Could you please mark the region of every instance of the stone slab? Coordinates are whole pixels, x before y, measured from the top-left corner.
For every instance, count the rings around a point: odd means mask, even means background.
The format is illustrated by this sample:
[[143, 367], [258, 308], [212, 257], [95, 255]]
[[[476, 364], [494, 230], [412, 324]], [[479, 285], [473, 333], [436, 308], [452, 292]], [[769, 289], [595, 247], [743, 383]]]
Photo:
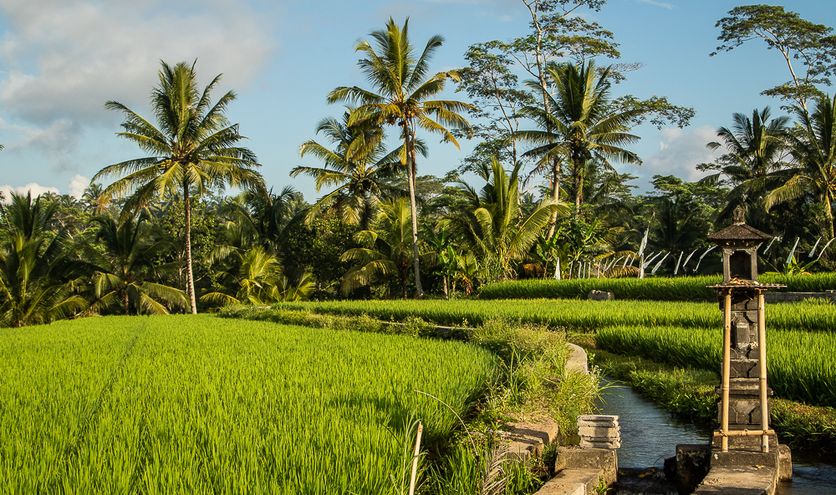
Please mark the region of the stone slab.
[[536, 422], [519, 422], [506, 424], [498, 434], [507, 442], [506, 455], [517, 460], [524, 460], [531, 456], [541, 456], [545, 446], [556, 441], [559, 433], [559, 425], [548, 417]]
[[559, 473], [536, 492], [536, 495], [588, 495], [595, 494], [601, 479], [601, 472], [597, 469], [575, 469]]
[[582, 469], [592, 469], [600, 471], [603, 478], [608, 485], [616, 481], [618, 467], [617, 466], [617, 456], [615, 450], [603, 449], [584, 448], [573, 446], [566, 446], [558, 449], [555, 465], [555, 472], [561, 472]]
[[619, 418], [617, 415], [582, 415], [578, 417], [577, 423], [579, 427], [584, 426], [617, 426]]
[[581, 437], [580, 443], [580, 447], [584, 448], [593, 449], [605, 449], [612, 450], [620, 448], [621, 444], [620, 440], [615, 439], [608, 441], [592, 441], [582, 438]]
[[575, 344], [567, 343], [567, 347], [569, 348], [569, 356], [565, 365], [565, 370], [568, 372], [577, 372], [579, 373], [588, 374], [588, 359], [587, 354], [583, 348]]
[[693, 494], [698, 495], [713, 495], [717, 494], [730, 495], [773, 495], [775, 491], [777, 474], [775, 468], [764, 466], [759, 467], [713, 467]]
[[620, 428], [617, 426], [590, 426], [584, 425], [579, 427], [578, 433], [582, 438], [593, 439], [615, 439], [620, 438]]

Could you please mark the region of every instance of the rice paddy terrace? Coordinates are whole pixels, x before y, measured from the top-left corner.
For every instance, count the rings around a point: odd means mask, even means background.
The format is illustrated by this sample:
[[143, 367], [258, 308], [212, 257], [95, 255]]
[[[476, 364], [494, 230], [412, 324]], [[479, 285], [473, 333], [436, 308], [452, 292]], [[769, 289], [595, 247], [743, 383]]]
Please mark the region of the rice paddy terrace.
[[[47, 326], [0, 330], [0, 487], [14, 493], [221, 493], [401, 493], [404, 470], [411, 456], [411, 426], [418, 417], [423, 421], [428, 446], [443, 441], [457, 424], [454, 411], [461, 415], [495, 372], [496, 360], [491, 353], [470, 344], [424, 340], [412, 337], [283, 326], [272, 323], [221, 319], [208, 316], [90, 318], [58, 322]], [[448, 404], [450, 409], [417, 391], [434, 395]]]

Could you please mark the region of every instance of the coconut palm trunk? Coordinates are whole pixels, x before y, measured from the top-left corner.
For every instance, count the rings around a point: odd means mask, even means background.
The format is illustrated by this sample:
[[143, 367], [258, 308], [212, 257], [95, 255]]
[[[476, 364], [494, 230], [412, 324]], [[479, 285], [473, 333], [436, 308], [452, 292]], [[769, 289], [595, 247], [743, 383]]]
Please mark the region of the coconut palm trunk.
[[192, 261], [191, 238], [191, 209], [189, 187], [188, 181], [184, 181], [183, 189], [184, 193], [184, 205], [185, 217], [184, 221], [185, 235], [186, 266], [187, 272], [187, 288], [190, 304], [190, 309], [192, 314], [197, 314], [197, 310]]
[[420, 271], [420, 262], [418, 242], [418, 227], [416, 193], [416, 174], [417, 170], [414, 143], [414, 135], [411, 127], [409, 123], [405, 121], [404, 130], [405, 142], [407, 153], [407, 167], [409, 187], [412, 240], [413, 264], [414, 279], [416, 290], [416, 297], [420, 298], [424, 296], [421, 282]]

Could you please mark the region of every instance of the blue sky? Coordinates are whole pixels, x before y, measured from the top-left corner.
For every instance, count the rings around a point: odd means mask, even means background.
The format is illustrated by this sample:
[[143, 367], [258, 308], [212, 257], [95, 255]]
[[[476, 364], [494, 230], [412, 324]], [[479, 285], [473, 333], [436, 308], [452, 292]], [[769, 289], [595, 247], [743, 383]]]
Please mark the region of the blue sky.
[[[336, 85], [365, 84], [357, 68], [353, 45], [392, 16], [399, 21], [409, 15], [412, 41], [422, 46], [431, 34], [441, 34], [446, 40], [433, 61], [437, 71], [461, 66], [468, 45], [493, 39], [509, 39], [527, 31], [527, 13], [518, 0], [411, 0], [245, 2], [233, 0], [128, 1], [0, 0], [0, 140], [7, 148], [0, 153], [0, 190], [53, 190], [77, 195], [96, 171], [107, 164], [138, 156], [140, 151], [115, 137], [120, 116], [104, 109], [104, 102], [114, 98], [145, 114], [160, 58], [171, 62], [196, 58], [203, 83], [213, 74], [224, 73], [224, 89], [235, 89], [239, 96], [228, 113], [249, 139], [248, 146], [258, 154], [268, 186], [278, 189], [291, 184], [312, 201], [316, 196], [311, 180], [287, 177], [290, 169], [299, 164], [298, 146], [314, 136], [315, 124], [325, 116], [340, 116], [342, 107], [325, 103], [326, 93]], [[732, 112], [746, 112], [769, 103], [777, 111], [778, 102], [759, 95], [761, 90], [788, 79], [780, 57], [755, 43], [716, 57], [707, 56], [717, 44], [714, 23], [731, 8], [746, 2], [719, 0], [610, 0], [601, 11], [583, 14], [614, 32], [625, 62], [639, 62], [644, 65], [614, 92], [640, 96], [663, 95], [678, 104], [692, 106], [697, 113], [688, 129], [658, 129], [646, 125], [636, 130], [643, 140], [634, 146], [645, 164], [623, 168], [640, 177], [636, 184], [641, 190], [653, 174], [675, 174], [692, 180], [700, 176], [694, 165], [712, 158], [705, 146], [718, 126], [729, 124]], [[463, 141], [461, 151], [430, 138], [430, 156], [418, 164], [422, 173], [441, 174], [457, 166], [473, 145]], [[795, 0], [782, 3], [812, 21], [836, 26], [836, 12], [825, 0]]]

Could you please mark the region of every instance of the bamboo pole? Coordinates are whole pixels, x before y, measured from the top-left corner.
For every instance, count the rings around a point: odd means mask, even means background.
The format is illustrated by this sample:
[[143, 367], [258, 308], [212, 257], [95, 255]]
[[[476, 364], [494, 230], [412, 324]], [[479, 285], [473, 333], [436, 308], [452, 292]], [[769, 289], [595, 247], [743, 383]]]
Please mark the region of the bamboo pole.
[[760, 436], [773, 434], [776, 432], [770, 429], [766, 430], [750, 430], [731, 430], [724, 433], [715, 431], [713, 434], [714, 437], [739, 437], [756, 436]]
[[763, 433], [761, 450], [765, 453], [769, 452], [768, 435], [766, 432], [769, 428], [769, 422], [767, 384], [767, 364], [766, 347], [765, 314], [765, 300], [763, 291], [758, 291], [758, 339], [760, 375], [759, 379], [761, 408], [761, 425]]
[[412, 461], [411, 473], [410, 478], [409, 495], [414, 495], [416, 482], [418, 462], [420, 453], [420, 448], [423, 426], [421, 422], [418, 423], [417, 432], [414, 453]]
[[722, 452], [728, 452], [729, 414], [729, 399], [730, 377], [731, 331], [731, 295], [732, 289], [728, 288], [726, 292], [724, 300], [724, 334], [723, 355], [722, 382], [721, 427], [720, 431], [723, 436], [721, 440], [721, 448]]

